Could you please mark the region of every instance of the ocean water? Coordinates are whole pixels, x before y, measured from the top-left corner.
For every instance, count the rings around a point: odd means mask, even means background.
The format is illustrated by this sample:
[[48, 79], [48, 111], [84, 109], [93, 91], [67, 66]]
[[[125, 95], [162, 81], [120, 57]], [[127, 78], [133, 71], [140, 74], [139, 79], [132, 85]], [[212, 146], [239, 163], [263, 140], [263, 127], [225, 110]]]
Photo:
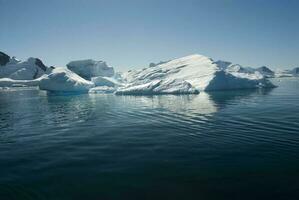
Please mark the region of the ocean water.
[[299, 199], [299, 79], [289, 79], [273, 80], [280, 87], [268, 90], [251, 90], [204, 93], [198, 95], [130, 96], [122, 96], [91, 94], [60, 96], [33, 89], [0, 89], [0, 200], [29, 199], [79, 200], [142, 199], [287, 199]]

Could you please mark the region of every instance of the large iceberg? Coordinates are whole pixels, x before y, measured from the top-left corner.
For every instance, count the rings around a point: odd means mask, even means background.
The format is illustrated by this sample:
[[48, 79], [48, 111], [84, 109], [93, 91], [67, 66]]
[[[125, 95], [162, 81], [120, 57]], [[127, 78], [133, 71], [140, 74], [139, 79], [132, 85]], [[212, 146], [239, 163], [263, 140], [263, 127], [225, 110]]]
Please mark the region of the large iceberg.
[[272, 83], [259, 73], [246, 73], [233, 70], [226, 70], [230, 62], [221, 62], [219, 61], [215, 62], [210, 58], [200, 55], [192, 55], [177, 59], [164, 63], [146, 68], [141, 70], [131, 70], [123, 74], [123, 78], [126, 83], [124, 86], [117, 89], [116, 94], [162, 94], [166, 93], [177, 94], [198, 93], [198, 91], [208, 91], [221, 90], [242, 89], [275, 87]]
[[96, 77], [100, 76], [105, 77], [111, 77], [114, 75], [114, 71], [113, 67], [108, 66], [105, 61], [95, 61], [91, 59], [86, 59], [88, 60], [84, 60], [72, 61], [67, 64], [67, 68], [74, 72], [83, 78], [89, 80], [91, 80], [92, 77]]
[[159, 80], [157, 79], [152, 81], [146, 82], [148, 83], [134, 85], [121, 88], [118, 89], [115, 94], [120, 95], [120, 94], [125, 95], [129, 94], [136, 95], [141, 95], [162, 94], [196, 94], [200, 92], [191, 85], [191, 84], [186, 81], [177, 79], [173, 79]]
[[39, 87], [41, 90], [45, 90], [53, 92], [87, 92], [90, 88], [94, 87], [94, 83], [90, 81], [84, 79], [78, 75], [67, 69], [58, 67], [54, 69], [53, 68], [51, 73], [40, 80]]
[[11, 57], [6, 54], [2, 52], [0, 52], [0, 87], [25, 87], [38, 86], [40, 81], [45, 75], [51, 71], [51, 68], [45, 66], [41, 60], [37, 58], [28, 58], [26, 61], [22, 62], [14, 57]]
[[0, 58], [1, 62], [0, 71], [0, 78], [9, 78], [13, 80], [31, 80], [39, 78], [47, 72], [48, 68], [49, 67], [45, 66], [41, 60], [37, 58], [28, 58], [26, 61], [22, 62], [13, 57], [11, 58], [5, 54], [1, 52], [0, 53]]

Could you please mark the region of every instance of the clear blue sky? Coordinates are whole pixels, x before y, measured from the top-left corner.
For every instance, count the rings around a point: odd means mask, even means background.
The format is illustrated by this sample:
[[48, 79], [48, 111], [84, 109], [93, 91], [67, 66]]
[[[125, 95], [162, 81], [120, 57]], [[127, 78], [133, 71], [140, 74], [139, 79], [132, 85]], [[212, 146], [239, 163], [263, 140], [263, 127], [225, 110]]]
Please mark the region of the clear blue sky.
[[151, 62], [157, 62], [196, 53], [206, 55], [215, 59], [222, 59], [248, 66], [256, 66], [267, 65], [274, 68], [290, 68], [299, 65], [299, 1], [294, 0], [161, 0], [0, 0], [0, 50], [24, 60], [31, 56], [40, 58], [48, 65], [57, 65], [64, 66], [68, 61], [76, 59], [91, 58], [98, 60], [104, 60], [119, 70], [125, 70], [131, 68], [140, 68], [146, 66]]

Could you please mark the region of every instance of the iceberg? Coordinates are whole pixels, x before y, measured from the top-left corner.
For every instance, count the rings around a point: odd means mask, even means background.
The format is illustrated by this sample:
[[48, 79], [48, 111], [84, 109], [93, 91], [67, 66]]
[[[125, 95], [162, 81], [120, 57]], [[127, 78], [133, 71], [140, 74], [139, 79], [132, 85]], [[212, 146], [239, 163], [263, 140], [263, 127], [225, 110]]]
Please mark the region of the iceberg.
[[94, 87], [94, 83], [90, 81], [84, 79], [78, 75], [68, 69], [62, 68], [56, 67], [58, 68], [52, 69], [52, 72], [48, 75], [42, 78], [39, 83], [39, 87], [41, 90], [45, 90], [53, 92], [85, 92], [87, 93], [90, 88]]
[[[95, 61], [91, 59], [72, 61], [67, 64], [67, 68], [57, 68], [45, 66], [39, 58], [30, 58], [26, 61], [22, 62], [1, 52], [0, 53], [0, 87], [35, 86], [39, 86], [40, 89], [55, 92], [114, 93], [118, 95], [141, 95], [164, 94], [197, 94], [202, 91], [243, 89], [275, 87], [266, 77], [272, 76], [272, 72], [269, 68], [263, 67], [256, 69], [246, 67], [226, 61], [219, 60], [217, 61], [205, 56], [196, 54], [168, 61], [162, 61], [158, 63], [152, 63], [146, 68], [139, 70], [132, 70], [122, 73], [115, 73], [114, 68], [109, 66], [103, 61]], [[299, 70], [295, 70], [287, 73], [298, 74]]]
[[82, 60], [72, 61], [67, 64], [67, 68], [72, 71], [74, 72], [83, 78], [87, 80], [91, 80], [92, 77], [96, 77], [100, 76], [107, 77], [111, 77], [114, 75], [114, 71], [113, 67], [108, 66], [105, 61], [95, 61], [91, 59], [86, 59], [88, 60]]
[[275, 77], [275, 72], [273, 71], [269, 68], [265, 66], [263, 66], [256, 69], [256, 71], [257, 71], [263, 75], [264, 76], [268, 78], [272, 78]]
[[36, 79], [47, 73], [48, 67], [44, 65], [42, 61], [40, 59], [31, 57], [27, 59], [27, 61], [22, 62], [18, 60], [13, 57], [11, 58], [5, 54], [1, 52], [0, 53], [0, 65], [1, 63], [0, 70], [0, 78], [9, 78], [15, 80], [31, 80]]
[[215, 62], [210, 58], [200, 55], [191, 55], [188, 56], [172, 60], [171, 61], [139, 70], [131, 70], [123, 74], [124, 86], [117, 89], [116, 94], [192, 94], [197, 93], [200, 91], [207, 91], [224, 90], [241, 89], [264, 88], [276, 87], [271, 82], [258, 72], [252, 72], [248, 69], [247, 73], [234, 70], [228, 70], [230, 63], [228, 62], [223, 62], [219, 61]]
[[121, 85], [123, 84], [118, 81], [120, 80], [118, 80], [114, 77], [103, 77], [100, 76], [96, 77], [92, 77], [91, 80], [95, 85], [96, 86], [101, 86], [116, 87]]
[[296, 67], [290, 70], [277, 70], [275, 73], [275, 77], [279, 78], [288, 77], [298, 77], [299, 75], [299, 67]]
[[297, 68], [295, 68], [290, 72], [294, 75], [292, 76], [299, 76], [299, 67], [295, 67]]
[[154, 80], [147, 83], [118, 88], [115, 94], [120, 95], [141, 95], [162, 94], [197, 94], [200, 92], [194, 88], [191, 84], [183, 80], [176, 79], [170, 80], [172, 79], [167, 79], [165, 80]]
[[3, 66], [7, 64], [10, 60], [10, 56], [9, 56], [6, 54], [0, 51], [0, 66]]

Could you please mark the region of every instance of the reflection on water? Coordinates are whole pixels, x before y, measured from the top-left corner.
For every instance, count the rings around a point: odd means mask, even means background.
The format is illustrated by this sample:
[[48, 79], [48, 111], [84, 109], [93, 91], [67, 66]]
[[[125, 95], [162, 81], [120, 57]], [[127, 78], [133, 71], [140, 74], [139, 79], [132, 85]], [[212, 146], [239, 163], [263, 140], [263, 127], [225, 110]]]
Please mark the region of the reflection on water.
[[280, 196], [289, 199], [298, 197], [299, 137], [299, 98], [298, 81], [281, 82], [279, 87], [272, 90], [251, 90], [202, 93], [195, 95], [127, 96], [120, 96], [96, 94], [70, 95], [51, 95], [35, 89], [24, 89], [0, 90], [0, 198], [13, 199], [218, 199], [230, 199], [231, 195], [239, 199], [269, 199]]

